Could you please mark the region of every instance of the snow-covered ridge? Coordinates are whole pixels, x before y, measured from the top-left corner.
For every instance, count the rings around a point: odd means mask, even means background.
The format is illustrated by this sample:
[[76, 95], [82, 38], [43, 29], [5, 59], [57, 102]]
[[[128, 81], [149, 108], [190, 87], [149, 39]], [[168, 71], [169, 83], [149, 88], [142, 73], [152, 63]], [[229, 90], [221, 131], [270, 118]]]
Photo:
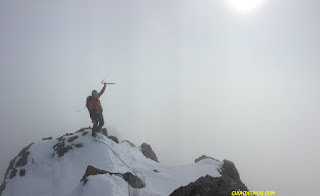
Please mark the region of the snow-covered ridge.
[[[213, 159], [204, 159], [192, 164], [177, 166], [170, 166], [162, 164], [145, 157], [138, 147], [134, 147], [127, 142], [117, 143], [102, 134], [98, 134], [99, 138], [97, 141], [92, 138], [90, 129], [83, 129], [73, 134], [66, 135], [56, 139], [49, 139], [33, 143], [21, 151], [17, 157], [11, 161], [0, 190], [0, 196], [74, 196], [129, 195], [151, 196], [154, 195], [168, 195], [181, 186], [185, 186], [203, 176], [219, 177], [223, 163]], [[143, 187], [139, 189], [131, 187], [121, 176], [109, 174], [112, 173], [118, 173], [123, 174], [128, 172], [136, 176], [142, 181]], [[88, 176], [86, 184], [80, 181], [83, 177], [86, 170], [89, 165], [109, 173]]]

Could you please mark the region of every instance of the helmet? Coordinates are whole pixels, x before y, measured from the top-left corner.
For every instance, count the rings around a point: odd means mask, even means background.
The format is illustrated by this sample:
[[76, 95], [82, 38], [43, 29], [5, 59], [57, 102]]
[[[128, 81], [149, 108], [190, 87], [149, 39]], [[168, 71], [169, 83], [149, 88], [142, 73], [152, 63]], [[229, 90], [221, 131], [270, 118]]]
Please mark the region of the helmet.
[[92, 91], [92, 96], [97, 95], [99, 93], [95, 90]]

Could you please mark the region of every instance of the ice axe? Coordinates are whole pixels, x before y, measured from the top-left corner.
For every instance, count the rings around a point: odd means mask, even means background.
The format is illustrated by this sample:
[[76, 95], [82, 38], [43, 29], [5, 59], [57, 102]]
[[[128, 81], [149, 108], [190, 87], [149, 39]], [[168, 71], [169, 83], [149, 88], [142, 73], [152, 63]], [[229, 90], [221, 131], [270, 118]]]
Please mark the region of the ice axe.
[[102, 80], [101, 83], [104, 84], [116, 84], [114, 83], [107, 83], [103, 81], [105, 80]]

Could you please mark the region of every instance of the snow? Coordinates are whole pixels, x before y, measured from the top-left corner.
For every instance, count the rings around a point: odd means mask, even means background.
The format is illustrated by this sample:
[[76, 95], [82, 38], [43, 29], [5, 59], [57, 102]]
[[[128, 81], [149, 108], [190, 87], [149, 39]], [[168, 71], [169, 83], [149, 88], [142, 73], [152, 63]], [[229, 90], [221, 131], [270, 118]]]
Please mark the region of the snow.
[[[126, 142], [118, 144], [99, 133], [100, 142], [94, 141], [90, 134], [91, 130], [84, 130], [90, 133], [84, 136], [83, 137], [81, 132], [68, 136], [64, 136], [66, 145], [71, 145], [80, 143], [84, 146], [79, 148], [74, 147], [62, 156], [58, 157], [52, 147], [60, 141], [56, 140], [46, 140], [35, 143], [29, 149], [28, 163], [23, 167], [26, 171], [25, 176], [20, 176], [18, 171], [16, 176], [12, 179], [7, 179], [6, 187], [2, 194], [4, 196], [71, 196], [90, 196], [113, 195], [119, 196], [124, 195], [135, 195], [139, 196], [168, 195], [181, 186], [185, 186], [203, 176], [210, 175], [214, 177], [221, 176], [218, 171], [223, 163], [212, 159], [206, 159], [202, 160], [197, 163], [177, 166], [170, 166], [159, 163], [145, 157], [141, 152], [138, 147], [132, 147]], [[131, 172], [138, 176], [142, 181], [145, 187], [141, 189], [135, 189], [129, 186], [127, 182], [117, 175], [102, 174], [88, 177], [88, 182], [84, 185], [80, 180], [85, 172], [88, 165], [104, 170], [115, 173], [120, 173]], [[71, 142], [67, 142], [67, 139], [74, 136], [78, 136], [78, 138]], [[157, 170], [158, 172], [152, 171]]]

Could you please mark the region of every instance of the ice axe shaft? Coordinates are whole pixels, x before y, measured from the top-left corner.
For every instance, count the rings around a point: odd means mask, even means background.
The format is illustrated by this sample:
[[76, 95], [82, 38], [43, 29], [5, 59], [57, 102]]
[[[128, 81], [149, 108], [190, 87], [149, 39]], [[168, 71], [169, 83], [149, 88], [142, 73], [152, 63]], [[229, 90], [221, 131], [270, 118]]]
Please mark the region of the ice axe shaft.
[[102, 80], [101, 83], [104, 84], [116, 84], [114, 83], [107, 83], [103, 81], [105, 80]]

